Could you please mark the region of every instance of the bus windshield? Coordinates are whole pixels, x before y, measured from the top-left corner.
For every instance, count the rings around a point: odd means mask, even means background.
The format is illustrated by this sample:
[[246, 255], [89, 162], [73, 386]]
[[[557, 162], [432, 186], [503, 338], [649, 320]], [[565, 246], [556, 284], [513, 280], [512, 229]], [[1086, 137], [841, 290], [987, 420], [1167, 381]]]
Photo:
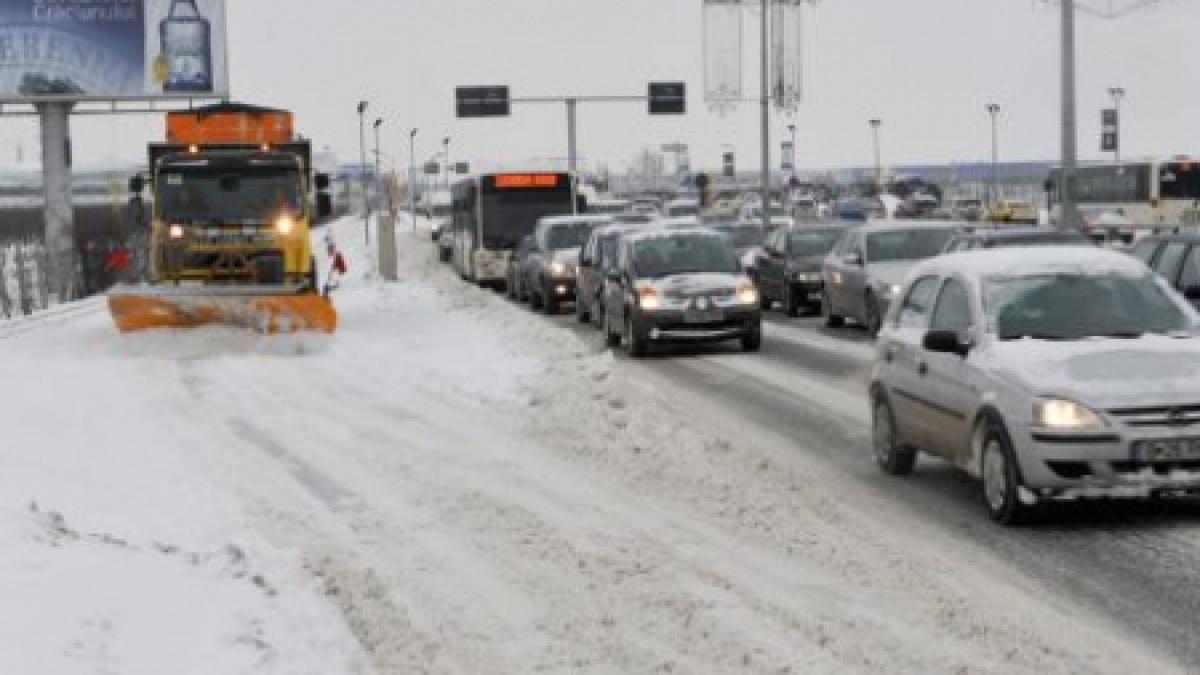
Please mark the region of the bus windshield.
[[1163, 164], [1159, 172], [1160, 188], [1160, 196], [1164, 199], [1195, 200], [1200, 199], [1200, 163], [1182, 162], [1171, 162]]
[[160, 216], [163, 220], [179, 222], [255, 221], [263, 223], [281, 212], [297, 214], [303, 211], [303, 196], [299, 171], [184, 171], [173, 169], [159, 175], [157, 198]]
[[510, 250], [515, 248], [520, 239], [527, 235], [532, 234], [539, 219], [548, 216], [571, 214], [571, 194], [569, 190], [508, 190], [482, 195], [481, 201], [482, 215], [482, 246], [491, 250]]

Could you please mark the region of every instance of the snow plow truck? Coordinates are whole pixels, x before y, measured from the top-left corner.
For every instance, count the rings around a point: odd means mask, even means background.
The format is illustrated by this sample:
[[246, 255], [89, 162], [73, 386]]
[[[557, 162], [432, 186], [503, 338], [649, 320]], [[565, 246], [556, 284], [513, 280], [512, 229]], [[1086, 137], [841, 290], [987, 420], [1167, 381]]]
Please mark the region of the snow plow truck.
[[[224, 103], [196, 109], [166, 113], [167, 142], [150, 144], [148, 174], [130, 178], [131, 212], [149, 213], [147, 283], [117, 285], [108, 294], [109, 309], [120, 332], [214, 324], [240, 325], [267, 334], [307, 331], [334, 332], [337, 312], [319, 289], [317, 266], [312, 251], [311, 226], [331, 212], [328, 176], [313, 172], [311, 143], [294, 135], [291, 112], [241, 104]], [[144, 208], [142, 194], [148, 189], [153, 199], [149, 209]]]

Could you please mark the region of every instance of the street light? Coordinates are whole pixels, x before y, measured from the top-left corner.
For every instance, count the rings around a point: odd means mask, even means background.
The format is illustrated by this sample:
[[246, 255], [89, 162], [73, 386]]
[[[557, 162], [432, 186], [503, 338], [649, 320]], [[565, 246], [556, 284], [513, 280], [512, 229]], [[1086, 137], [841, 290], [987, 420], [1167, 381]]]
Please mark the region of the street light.
[[879, 131], [881, 124], [881, 119], [875, 118], [868, 121], [873, 133], [874, 160], [876, 184], [878, 190], [882, 191], [882, 171], [880, 149], [880, 136]]
[[364, 100], [359, 102], [357, 107], [357, 111], [360, 118], [360, 171], [361, 177], [360, 182], [363, 195], [364, 217], [364, 241], [369, 244], [369, 227], [368, 223], [370, 210], [367, 193], [367, 168], [366, 151], [365, 128], [365, 114], [368, 108], [368, 102]]
[[1112, 99], [1116, 113], [1116, 142], [1114, 145], [1114, 162], [1120, 162], [1120, 125], [1121, 119], [1120, 108], [1120, 104], [1126, 93], [1124, 87], [1110, 87], [1107, 92]]
[[418, 133], [418, 129], [414, 128], [410, 130], [410, 166], [409, 189], [409, 203], [410, 217], [414, 232], [416, 228], [415, 200], [416, 172], [415, 159], [416, 155], [415, 150], [415, 139]]
[[986, 109], [991, 118], [992, 143], [991, 148], [991, 179], [988, 193], [988, 204], [990, 208], [993, 205], [996, 199], [998, 175], [998, 135], [997, 129], [1000, 106], [995, 103], [990, 103], [986, 105]]

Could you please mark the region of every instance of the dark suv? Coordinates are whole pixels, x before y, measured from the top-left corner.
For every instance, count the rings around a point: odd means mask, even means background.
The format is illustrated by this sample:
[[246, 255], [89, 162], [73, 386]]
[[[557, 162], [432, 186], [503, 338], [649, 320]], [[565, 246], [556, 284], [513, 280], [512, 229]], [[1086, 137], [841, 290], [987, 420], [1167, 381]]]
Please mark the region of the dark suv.
[[783, 227], [768, 235], [764, 244], [764, 255], [758, 259], [753, 277], [757, 280], [764, 310], [779, 301], [789, 316], [797, 316], [802, 308], [810, 314], [820, 310], [823, 291], [822, 262], [842, 235], [845, 228], [841, 225]]
[[575, 297], [576, 269], [581, 248], [595, 227], [612, 223], [608, 216], [583, 216], [553, 216], [540, 219], [533, 234], [532, 246], [521, 269], [524, 275], [520, 283], [522, 288], [527, 290], [532, 308], [541, 309], [547, 314], [557, 314], [561, 303], [574, 301]]
[[619, 241], [616, 266], [606, 274], [604, 293], [604, 321], [602, 327], [610, 347], [619, 347], [623, 342], [633, 357], [644, 356], [654, 342], [710, 342], [737, 339], [746, 351], [757, 351], [761, 344], [761, 313], [757, 288], [743, 272], [732, 246], [726, 237], [708, 228], [646, 230], [624, 235]]
[[595, 228], [581, 252], [576, 277], [576, 316], [581, 323], [594, 322], [598, 327], [602, 325], [603, 310], [602, 293], [607, 272], [615, 268], [619, 238], [624, 234], [638, 230], [636, 225], [613, 224]]

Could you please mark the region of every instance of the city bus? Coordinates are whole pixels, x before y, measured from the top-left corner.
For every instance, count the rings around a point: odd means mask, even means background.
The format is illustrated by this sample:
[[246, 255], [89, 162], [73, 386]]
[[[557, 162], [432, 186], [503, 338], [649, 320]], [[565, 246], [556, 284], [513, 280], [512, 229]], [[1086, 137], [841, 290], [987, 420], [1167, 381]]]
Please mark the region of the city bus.
[[545, 216], [570, 214], [574, 212], [572, 197], [574, 193], [571, 174], [560, 172], [484, 174], [459, 181], [452, 188], [451, 222], [454, 238], [452, 259], [456, 271], [465, 279], [481, 284], [503, 285], [506, 279], [508, 259], [523, 237], [533, 233], [537, 221]]
[[[1122, 216], [1138, 228], [1152, 228], [1164, 226], [1200, 226], [1200, 160], [1175, 158], [1168, 160], [1137, 160], [1079, 165], [1076, 170], [1074, 184], [1077, 203], [1083, 213], [1105, 211]], [[1052, 217], [1057, 223], [1060, 210], [1060, 169], [1051, 169], [1048, 186]]]

